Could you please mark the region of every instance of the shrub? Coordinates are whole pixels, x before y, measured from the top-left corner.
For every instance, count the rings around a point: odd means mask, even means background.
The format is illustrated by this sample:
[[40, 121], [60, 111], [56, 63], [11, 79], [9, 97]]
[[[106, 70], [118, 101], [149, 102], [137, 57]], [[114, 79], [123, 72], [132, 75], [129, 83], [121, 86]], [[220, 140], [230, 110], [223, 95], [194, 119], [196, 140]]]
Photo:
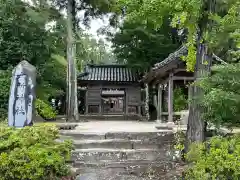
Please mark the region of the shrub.
[[180, 112], [178, 111], [184, 110], [188, 108], [188, 101], [186, 95], [184, 93], [182, 88], [178, 87], [179, 88], [175, 88], [174, 91], [174, 111]]
[[188, 170], [186, 174], [186, 180], [208, 180], [212, 179], [225, 180], [240, 180], [240, 136], [235, 136], [233, 137], [226, 137], [228, 138], [220, 137], [213, 137], [208, 141], [202, 144], [192, 144], [189, 152], [186, 157], [191, 163], [192, 161], [192, 166]]
[[7, 116], [8, 102], [10, 90], [11, 74], [11, 70], [6, 70], [8, 71], [0, 71], [0, 85], [1, 89], [0, 94], [0, 122], [2, 118], [3, 121]]
[[11, 128], [6, 126], [4, 127], [0, 127], [0, 180], [57, 180], [64, 176], [69, 175], [70, 171], [65, 161], [70, 157], [70, 153], [72, 148], [72, 143], [69, 141], [59, 142], [55, 141], [58, 136], [58, 130], [55, 126], [45, 125], [40, 126], [26, 127], [19, 129]]
[[45, 119], [47, 120], [51, 119], [55, 119], [57, 114], [57, 113], [50, 105], [39, 99], [37, 99], [35, 103], [36, 107], [36, 109], [37, 113]]
[[220, 125], [231, 126], [235, 126], [240, 124], [239, 117], [240, 119], [240, 63], [236, 64], [230, 64], [223, 66], [217, 66], [213, 67], [212, 76], [208, 77], [202, 79], [199, 85], [204, 91], [204, 96], [199, 99], [200, 104], [204, 109], [203, 113], [203, 118], [219, 127]]

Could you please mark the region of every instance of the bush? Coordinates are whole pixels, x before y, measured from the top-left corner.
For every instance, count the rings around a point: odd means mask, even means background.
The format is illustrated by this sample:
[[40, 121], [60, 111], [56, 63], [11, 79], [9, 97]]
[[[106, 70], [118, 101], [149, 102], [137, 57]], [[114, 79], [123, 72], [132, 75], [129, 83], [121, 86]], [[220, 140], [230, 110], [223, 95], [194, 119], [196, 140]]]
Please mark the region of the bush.
[[47, 120], [51, 120], [56, 118], [57, 113], [50, 105], [39, 99], [37, 99], [35, 103], [36, 107], [36, 109], [37, 113], [45, 119]]
[[213, 67], [212, 75], [201, 80], [199, 85], [203, 88], [204, 92], [204, 96], [200, 98], [200, 104], [204, 109], [203, 113], [203, 118], [219, 127], [220, 125], [231, 126], [235, 126], [240, 124], [239, 117], [240, 119], [240, 63], [236, 64], [230, 64], [223, 66], [217, 66]]
[[58, 130], [55, 126], [40, 125], [42, 126], [25, 127], [21, 129], [17, 129], [8, 127], [0, 127], [0, 180], [57, 180], [64, 176], [69, 175], [70, 171], [65, 161], [70, 157], [70, 153], [72, 148], [72, 144], [70, 141], [58, 142], [54, 141], [58, 136]]
[[192, 144], [186, 158], [194, 164], [188, 170], [186, 174], [186, 180], [208, 180], [212, 179], [225, 180], [240, 180], [240, 136], [235, 136], [233, 137], [224, 138], [222, 137], [214, 137], [208, 141], [202, 144]]
[[184, 93], [182, 88], [178, 87], [179, 88], [175, 88], [174, 91], [174, 111], [178, 112], [183, 110], [188, 109], [188, 100], [185, 94]]
[[0, 85], [1, 89], [0, 94], [0, 122], [2, 118], [3, 121], [7, 116], [8, 102], [10, 90], [11, 76], [11, 70], [6, 70], [8, 71], [0, 71]]

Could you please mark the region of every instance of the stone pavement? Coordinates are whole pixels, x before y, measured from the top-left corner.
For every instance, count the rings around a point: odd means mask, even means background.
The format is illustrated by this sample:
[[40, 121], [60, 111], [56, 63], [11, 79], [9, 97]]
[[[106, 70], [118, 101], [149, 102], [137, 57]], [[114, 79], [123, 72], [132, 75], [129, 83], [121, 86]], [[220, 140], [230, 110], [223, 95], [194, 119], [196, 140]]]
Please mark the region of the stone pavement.
[[[173, 131], [168, 129], [158, 129], [154, 127], [158, 124], [154, 122], [122, 121], [91, 121], [89, 122], [77, 123], [78, 126], [73, 130], [61, 130], [61, 139], [71, 139], [74, 141], [75, 149], [72, 153], [72, 166], [79, 175], [77, 180], [151, 180], [164, 180], [166, 172], [175, 168], [177, 163], [173, 160], [171, 155], [172, 149], [171, 143], [172, 144], [174, 136]], [[172, 180], [168, 176], [167, 180]]]
[[78, 123], [78, 127], [76, 127], [75, 131], [84, 132], [92, 132], [96, 133], [96, 132], [100, 133], [101, 132], [105, 133], [110, 132], [158, 132], [158, 130], [154, 127], [159, 123], [153, 122], [148, 122], [130, 121], [92, 121], [88, 122]]

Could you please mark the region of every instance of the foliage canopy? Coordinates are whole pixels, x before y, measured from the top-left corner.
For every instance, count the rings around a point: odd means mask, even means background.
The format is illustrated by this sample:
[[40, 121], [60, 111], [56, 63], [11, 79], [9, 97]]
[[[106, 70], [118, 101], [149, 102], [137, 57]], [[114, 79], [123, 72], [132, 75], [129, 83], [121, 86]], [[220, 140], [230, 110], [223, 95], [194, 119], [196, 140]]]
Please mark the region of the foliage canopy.
[[[219, 54], [228, 52], [233, 55], [240, 42], [239, 38], [240, 14], [240, 4], [239, 0], [232, 0], [228, 1], [222, 0], [215, 1], [213, 0], [209, 1], [205, 0], [181, 0], [177, 1], [173, 0], [162, 0], [160, 1], [156, 0], [152, 1], [146, 0], [118, 0], [118, 12], [123, 6], [127, 7], [126, 20], [129, 22], [138, 22], [140, 21], [147, 26], [151, 22], [153, 24], [155, 29], [159, 29], [164, 23], [164, 19], [167, 15], [171, 15], [171, 26], [178, 29], [184, 29], [187, 33], [186, 45], [188, 46], [188, 56], [184, 59], [186, 62], [189, 70], [194, 70], [196, 59], [196, 48], [197, 38], [200, 37], [202, 42], [206, 43], [212, 53], [214, 51]], [[227, 55], [225, 53], [221, 56]]]
[[152, 28], [153, 24], [149, 23], [148, 26], [143, 25], [140, 21], [135, 22], [125, 21], [118, 32], [113, 36], [112, 40], [114, 52], [121, 63], [126, 63], [131, 66], [139, 69], [146, 70], [152, 66], [156, 63], [165, 59], [169, 54], [177, 49], [180, 45], [180, 39], [178, 38], [177, 31], [170, 27], [168, 18], [165, 18], [165, 21], [162, 27], [156, 30]]
[[239, 125], [240, 123], [239, 119], [240, 115], [240, 90], [239, 92], [240, 86], [240, 64], [238, 63], [236, 64], [220, 65], [212, 67], [212, 75], [204, 78], [199, 82], [200, 87], [204, 90], [204, 94], [199, 101], [202, 106], [205, 110], [203, 113], [203, 117], [210, 122], [218, 126], [223, 125], [230, 126]]

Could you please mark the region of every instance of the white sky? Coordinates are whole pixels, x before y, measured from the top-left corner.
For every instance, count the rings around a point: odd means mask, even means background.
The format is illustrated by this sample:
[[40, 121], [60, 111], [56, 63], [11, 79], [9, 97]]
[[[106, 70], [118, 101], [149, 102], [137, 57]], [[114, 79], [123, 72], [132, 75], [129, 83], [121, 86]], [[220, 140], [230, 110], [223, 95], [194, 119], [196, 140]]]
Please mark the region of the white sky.
[[[94, 38], [98, 39], [100, 38], [105, 39], [105, 36], [103, 35], [99, 35], [97, 32], [100, 28], [105, 26], [108, 25], [108, 18], [106, 15], [103, 19], [97, 18], [99, 19], [92, 19], [90, 22], [90, 28], [86, 28], [83, 24], [80, 24], [80, 27], [84, 29], [86, 32], [87, 33], [93, 35]], [[83, 18], [84, 12], [85, 11], [83, 11], [79, 13], [80, 18]]]

